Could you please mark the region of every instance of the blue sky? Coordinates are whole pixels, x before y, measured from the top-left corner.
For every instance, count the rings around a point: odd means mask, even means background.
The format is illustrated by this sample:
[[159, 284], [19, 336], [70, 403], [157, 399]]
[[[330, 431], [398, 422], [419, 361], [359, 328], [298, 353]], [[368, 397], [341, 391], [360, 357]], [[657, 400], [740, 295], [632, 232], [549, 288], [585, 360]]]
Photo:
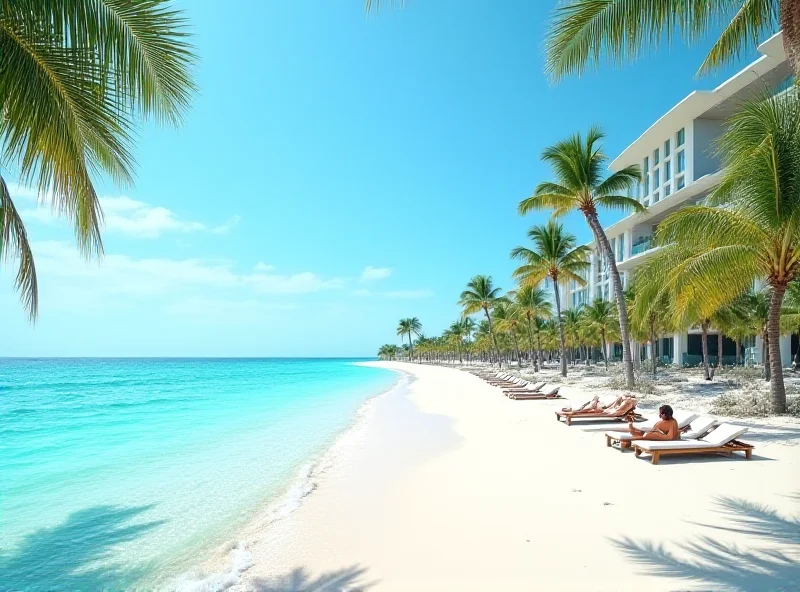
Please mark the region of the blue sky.
[[[12, 288], [13, 268], [6, 266], [0, 274], [0, 295], [5, 316], [1, 356], [372, 356], [380, 344], [394, 341], [398, 318], [419, 316], [427, 334], [436, 334], [459, 316], [458, 295], [473, 274], [490, 274], [503, 289], [512, 288], [509, 250], [524, 241], [527, 228], [546, 219], [546, 214], [518, 217], [515, 205], [550, 174], [538, 159], [542, 148], [597, 121], [607, 132], [606, 152], [615, 155], [692, 89], [713, 87], [738, 68], [697, 80], [694, 74], [708, 45], [666, 48], [625, 68], [612, 67], [552, 86], [544, 77], [542, 42], [551, 1], [466, 2], [449, 0], [407, 1], [406, 8], [365, 16], [362, 1], [290, 2], [183, 0], [200, 58], [196, 73], [200, 91], [181, 129], [142, 127], [136, 150], [138, 165], [135, 187], [118, 187], [98, 179], [106, 213], [105, 258], [87, 263], [78, 257], [70, 229], [22, 187], [12, 187], [34, 245], [40, 280], [40, 320], [29, 325]], [[571, 217], [564, 222], [583, 241], [590, 237], [581, 218]]]

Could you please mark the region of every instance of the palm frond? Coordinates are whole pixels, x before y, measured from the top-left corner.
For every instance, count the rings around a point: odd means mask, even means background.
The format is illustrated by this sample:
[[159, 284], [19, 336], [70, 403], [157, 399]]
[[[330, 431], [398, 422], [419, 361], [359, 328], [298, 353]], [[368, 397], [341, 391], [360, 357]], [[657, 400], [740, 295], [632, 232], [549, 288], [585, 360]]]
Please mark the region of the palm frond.
[[5, 180], [0, 176], [0, 253], [4, 261], [18, 260], [18, 268], [15, 281], [15, 289], [19, 292], [22, 305], [32, 322], [36, 320], [38, 313], [38, 284], [34, 260], [24, 225], [14, 205]]
[[569, 73], [580, 75], [589, 67], [598, 67], [604, 58], [618, 64], [624, 61], [637, 58], [660, 44], [665, 36], [670, 44], [677, 35], [689, 42], [694, 41], [715, 22], [723, 22], [736, 10], [732, 0], [663, 0], [656, 2], [649, 0], [573, 0], [556, 8], [546, 38], [546, 59], [545, 72], [556, 81]]
[[741, 7], [729, 21], [700, 67], [699, 74], [707, 73], [717, 69], [724, 65], [740, 58], [744, 52], [758, 45], [759, 40], [764, 33], [772, 31], [778, 23], [778, 17], [777, 13], [778, 3], [773, 0], [740, 0]]
[[42, 23], [47, 23], [57, 39], [68, 39], [72, 47], [94, 48], [96, 58], [103, 66], [103, 73], [110, 78], [111, 83], [104, 85], [103, 90], [117, 104], [124, 105], [126, 111], [136, 111], [146, 117], [153, 115], [160, 121], [179, 123], [188, 107], [196, 87], [190, 70], [197, 59], [190, 43], [187, 22], [181, 11], [172, 8], [169, 0], [22, 0], [32, 17]]

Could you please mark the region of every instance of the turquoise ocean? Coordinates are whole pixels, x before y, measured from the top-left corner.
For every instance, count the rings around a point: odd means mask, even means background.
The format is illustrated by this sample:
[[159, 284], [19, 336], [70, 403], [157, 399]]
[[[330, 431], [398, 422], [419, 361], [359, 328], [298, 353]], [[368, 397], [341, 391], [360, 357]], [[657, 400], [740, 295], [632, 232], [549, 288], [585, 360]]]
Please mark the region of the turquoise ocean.
[[0, 591], [45, 591], [147, 590], [158, 588], [200, 563], [211, 551], [233, 541], [237, 531], [272, 503], [280, 503], [303, 473], [357, 419], [357, 411], [368, 398], [389, 390], [399, 377], [391, 371], [354, 365], [350, 359], [1, 359], [0, 364]]

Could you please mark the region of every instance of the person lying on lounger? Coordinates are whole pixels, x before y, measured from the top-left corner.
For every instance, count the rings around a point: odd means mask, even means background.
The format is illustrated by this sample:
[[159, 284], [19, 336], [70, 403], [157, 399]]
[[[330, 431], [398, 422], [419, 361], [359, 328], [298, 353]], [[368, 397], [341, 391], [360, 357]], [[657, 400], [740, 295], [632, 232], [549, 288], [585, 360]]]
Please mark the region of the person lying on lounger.
[[673, 409], [668, 405], [662, 405], [659, 409], [659, 416], [660, 420], [654, 426], [652, 431], [646, 432], [636, 429], [631, 421], [628, 426], [630, 432], [636, 439], [647, 440], [668, 441], [680, 439], [680, 431], [678, 423], [673, 417]]
[[598, 413], [607, 410], [613, 410], [620, 406], [625, 398], [624, 397], [620, 397], [608, 405], [601, 405], [598, 396], [594, 396], [592, 400], [586, 403], [577, 409], [573, 410], [571, 407], [566, 407], [561, 410], [564, 412], [573, 414], [588, 413]]

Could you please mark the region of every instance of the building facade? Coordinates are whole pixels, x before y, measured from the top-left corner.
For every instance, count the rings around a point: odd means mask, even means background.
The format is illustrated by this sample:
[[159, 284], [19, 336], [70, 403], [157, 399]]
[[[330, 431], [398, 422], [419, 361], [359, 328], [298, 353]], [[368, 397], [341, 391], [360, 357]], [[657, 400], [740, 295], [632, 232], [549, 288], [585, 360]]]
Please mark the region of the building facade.
[[[614, 172], [631, 165], [640, 165], [644, 179], [629, 193], [648, 209], [643, 213], [630, 215], [605, 229], [614, 251], [623, 286], [627, 286], [636, 268], [659, 249], [653, 244], [653, 235], [660, 221], [680, 208], [702, 201], [720, 180], [720, 164], [714, 153], [714, 142], [725, 131], [725, 122], [744, 101], [757, 96], [767, 89], [778, 88], [789, 79], [791, 72], [783, 47], [782, 37], [780, 32], [757, 47], [761, 57], [713, 90], [693, 92], [667, 112], [613, 160], [609, 168]], [[582, 287], [573, 282], [562, 288], [563, 300], [569, 307], [578, 307], [597, 298], [614, 300], [607, 263], [592, 244], [591, 266], [585, 278], [587, 283]], [[699, 361], [700, 349], [699, 328], [661, 338], [658, 348], [659, 355], [673, 363], [693, 365]], [[789, 365], [791, 359], [790, 340], [789, 335], [780, 343], [784, 365]], [[735, 356], [735, 344], [725, 338], [722, 357]], [[709, 338], [710, 355], [717, 356], [717, 338]], [[761, 343], [757, 338], [752, 353], [759, 362]]]

